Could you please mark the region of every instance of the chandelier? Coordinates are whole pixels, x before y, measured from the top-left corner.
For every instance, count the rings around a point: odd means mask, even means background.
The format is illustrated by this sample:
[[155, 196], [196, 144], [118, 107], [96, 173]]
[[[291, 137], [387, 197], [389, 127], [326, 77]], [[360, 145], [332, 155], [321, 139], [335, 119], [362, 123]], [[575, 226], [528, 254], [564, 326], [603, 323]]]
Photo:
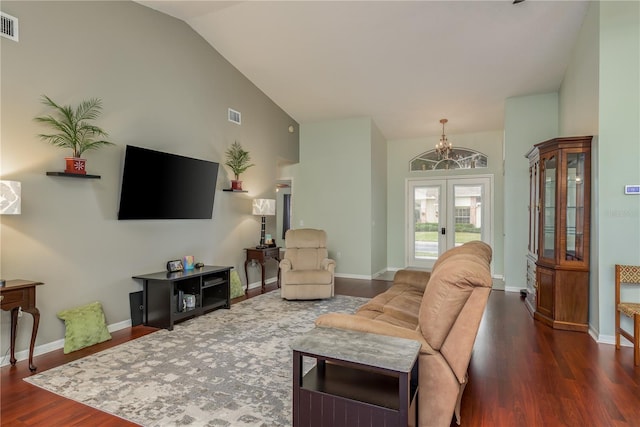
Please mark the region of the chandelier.
[[444, 126], [449, 121], [446, 119], [441, 119], [440, 122], [442, 125], [442, 134], [439, 143], [435, 145], [435, 150], [438, 155], [441, 159], [448, 159], [449, 155], [452, 150], [452, 144], [448, 140], [445, 134]]

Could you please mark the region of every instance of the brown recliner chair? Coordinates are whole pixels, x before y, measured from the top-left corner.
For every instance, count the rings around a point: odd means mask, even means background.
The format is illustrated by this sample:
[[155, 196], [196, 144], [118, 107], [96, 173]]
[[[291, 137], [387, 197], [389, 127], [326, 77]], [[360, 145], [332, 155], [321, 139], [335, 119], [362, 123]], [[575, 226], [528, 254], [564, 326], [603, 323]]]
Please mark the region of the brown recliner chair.
[[334, 279], [335, 261], [328, 258], [328, 251], [326, 247], [326, 232], [322, 230], [310, 229], [299, 229], [295, 230], [289, 229], [285, 235], [285, 254], [280, 263], [281, 277], [281, 297], [288, 300], [303, 300], [329, 298], [334, 296]]

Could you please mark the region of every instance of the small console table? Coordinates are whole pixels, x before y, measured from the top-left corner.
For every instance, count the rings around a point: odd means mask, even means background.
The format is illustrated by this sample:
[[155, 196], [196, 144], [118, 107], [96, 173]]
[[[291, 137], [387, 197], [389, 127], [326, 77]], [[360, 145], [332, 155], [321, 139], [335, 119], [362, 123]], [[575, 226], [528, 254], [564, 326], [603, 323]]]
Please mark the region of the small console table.
[[[172, 330], [175, 323], [193, 317], [198, 316], [218, 308], [230, 308], [230, 271], [232, 267], [218, 266], [205, 266], [200, 268], [170, 273], [166, 271], [136, 276], [132, 278], [143, 280], [143, 321], [144, 325]], [[193, 295], [194, 300], [192, 306], [186, 307], [183, 298], [187, 295]]]
[[[411, 340], [368, 333], [321, 327], [317, 327], [290, 344], [293, 351], [293, 427], [317, 426], [326, 427], [360, 427], [377, 425], [402, 426], [417, 426], [418, 384], [418, 356], [421, 343]], [[304, 356], [316, 359], [316, 366], [303, 376], [303, 360]]]
[[247, 280], [246, 291], [248, 291], [249, 282], [247, 269], [247, 265], [253, 260], [257, 261], [261, 266], [261, 282], [262, 286], [261, 291], [263, 294], [265, 290], [265, 267], [266, 261], [273, 259], [278, 263], [278, 269], [277, 286], [280, 287], [280, 270], [279, 266], [280, 258], [280, 247], [254, 248], [245, 248], [246, 252], [246, 260], [244, 264], [245, 276]]
[[10, 360], [11, 365], [15, 365], [17, 360], [15, 356], [15, 348], [16, 334], [18, 315], [21, 308], [23, 312], [31, 314], [33, 318], [33, 324], [29, 352], [29, 369], [34, 372], [37, 368], [33, 363], [33, 355], [35, 342], [40, 318], [40, 314], [35, 304], [36, 298], [36, 286], [44, 284], [39, 282], [17, 279], [19, 280], [7, 280], [5, 286], [0, 287], [0, 294], [2, 297], [0, 303], [0, 308], [5, 311], [11, 311], [11, 320], [10, 349], [11, 353]]

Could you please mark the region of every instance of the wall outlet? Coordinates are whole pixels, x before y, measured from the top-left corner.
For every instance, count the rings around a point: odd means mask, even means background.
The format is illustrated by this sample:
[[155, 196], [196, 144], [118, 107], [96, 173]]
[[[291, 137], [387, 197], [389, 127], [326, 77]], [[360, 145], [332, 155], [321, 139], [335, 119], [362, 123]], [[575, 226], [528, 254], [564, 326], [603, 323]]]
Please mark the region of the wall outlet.
[[301, 219], [299, 222], [300, 227], [303, 227], [304, 225], [304, 220]]
[[337, 258], [341, 258], [341, 252], [338, 251], [336, 254], [336, 256]]

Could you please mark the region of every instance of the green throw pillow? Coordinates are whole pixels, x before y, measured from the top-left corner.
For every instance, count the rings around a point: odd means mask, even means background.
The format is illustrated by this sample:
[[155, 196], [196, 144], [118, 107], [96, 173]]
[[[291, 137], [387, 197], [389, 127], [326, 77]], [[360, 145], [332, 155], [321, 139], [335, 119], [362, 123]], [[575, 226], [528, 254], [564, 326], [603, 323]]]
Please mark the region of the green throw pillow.
[[109, 340], [112, 338], [107, 328], [106, 321], [101, 303], [94, 302], [80, 307], [61, 311], [57, 313], [57, 317], [65, 321], [66, 333], [65, 331], [64, 354], [65, 354], [99, 343]]
[[245, 294], [245, 291], [243, 287], [237, 271], [232, 270], [230, 274], [231, 287], [231, 292], [230, 299], [236, 298]]

